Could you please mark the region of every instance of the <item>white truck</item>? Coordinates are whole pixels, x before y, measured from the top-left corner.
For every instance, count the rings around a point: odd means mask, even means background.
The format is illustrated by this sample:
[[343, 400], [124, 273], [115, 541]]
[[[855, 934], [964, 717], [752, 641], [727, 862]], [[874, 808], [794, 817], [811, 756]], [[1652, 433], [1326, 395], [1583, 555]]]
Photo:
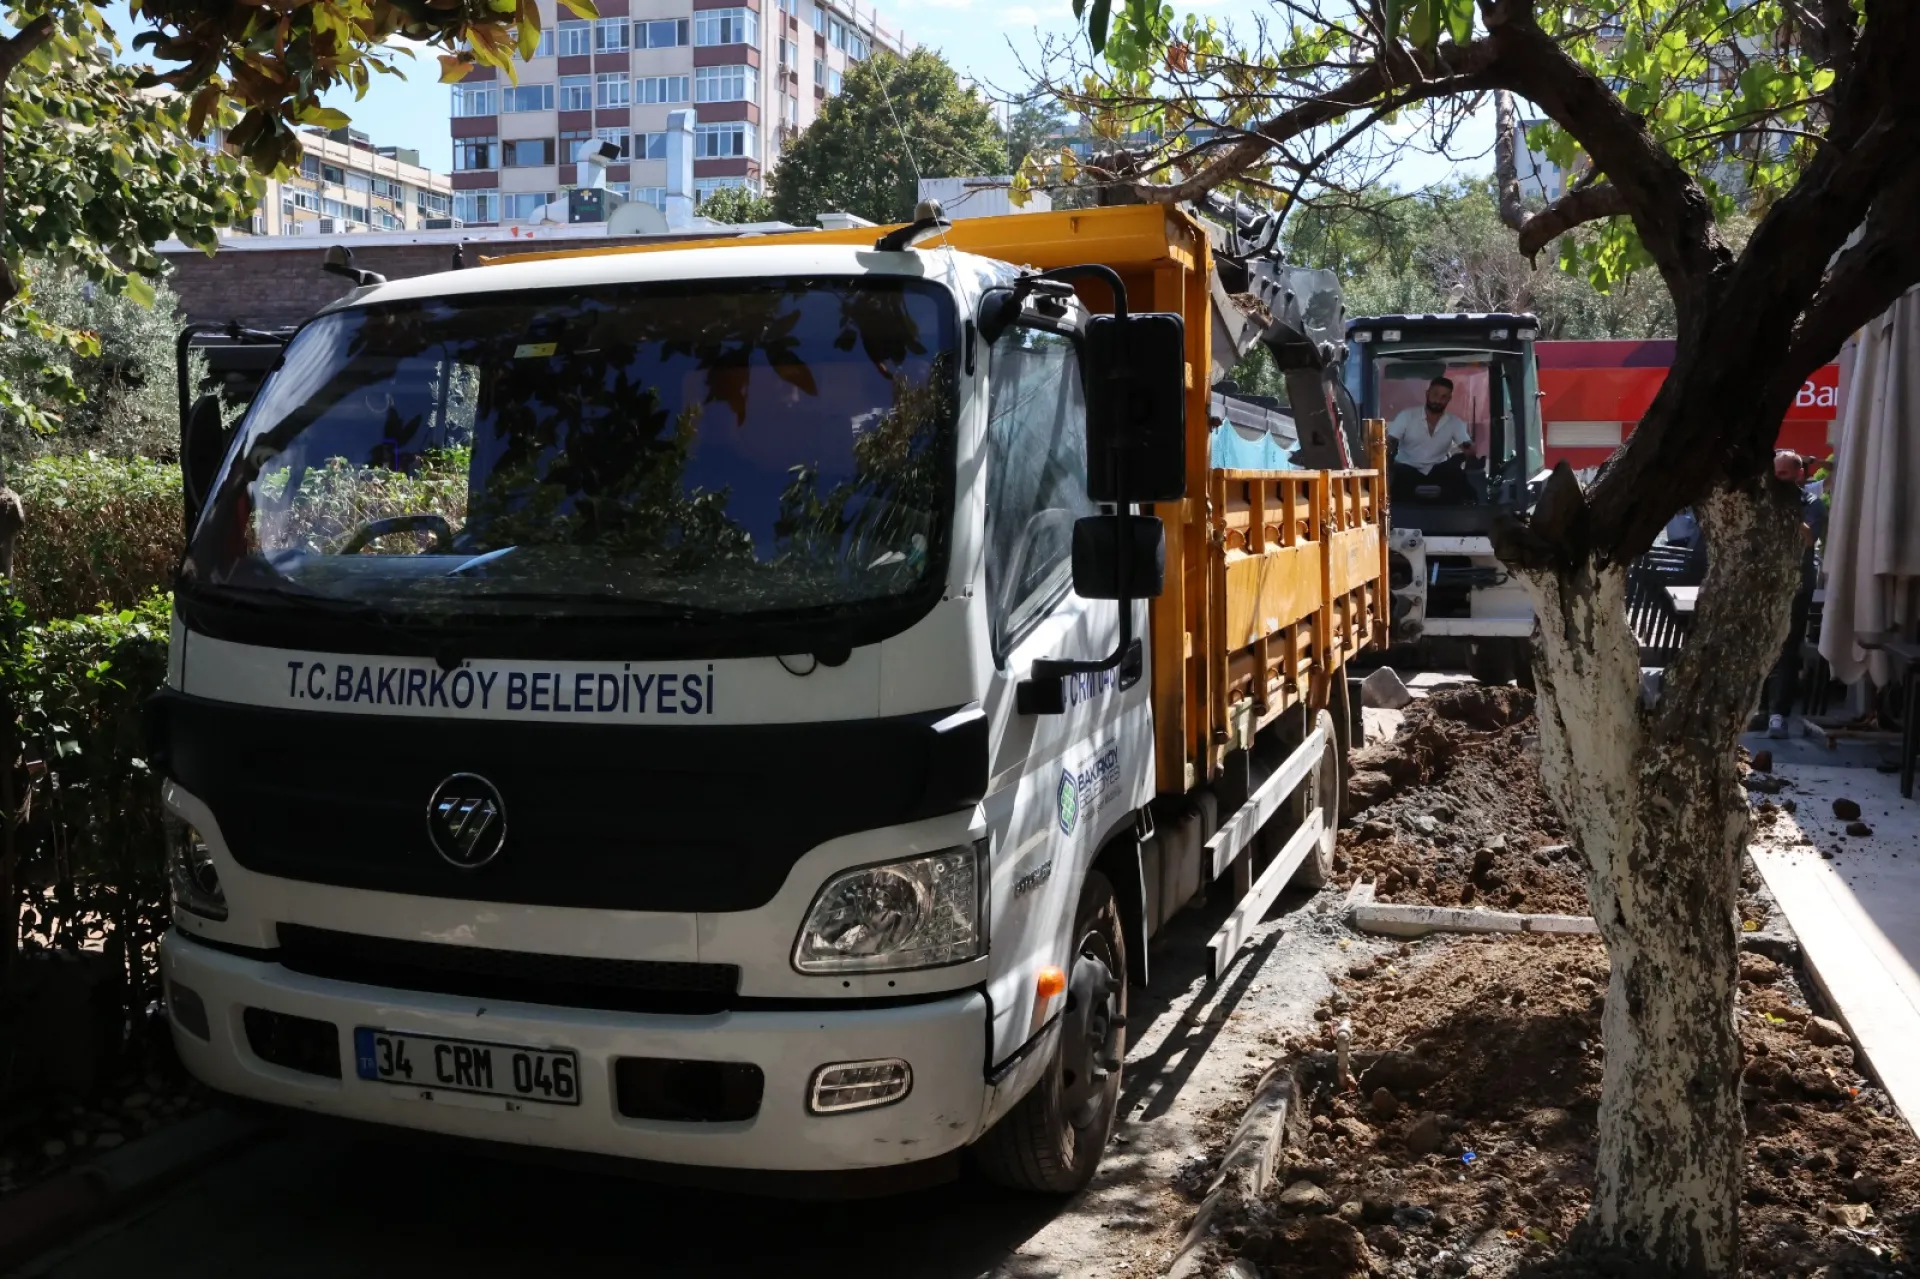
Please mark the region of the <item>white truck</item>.
[[175, 1042], [188, 1069], [218, 1091], [295, 1110], [460, 1138], [637, 1161], [686, 1178], [715, 1171], [899, 1189], [949, 1173], [966, 1148], [1001, 1181], [1056, 1194], [1085, 1184], [1105, 1147], [1119, 1089], [1129, 983], [1145, 981], [1152, 933], [1215, 880], [1239, 902], [1214, 941], [1223, 966], [1287, 880], [1330, 866], [1348, 657], [1386, 637], [1384, 453], [1365, 471], [1218, 472], [1206, 467], [1212, 253], [1203, 227], [1175, 210], [1122, 208], [946, 222], [933, 210], [906, 228], [554, 253], [390, 283], [335, 259], [359, 286], [300, 329], [227, 444], [187, 441], [190, 543], [179, 577], [168, 684], [154, 706], [176, 908], [161, 954]]

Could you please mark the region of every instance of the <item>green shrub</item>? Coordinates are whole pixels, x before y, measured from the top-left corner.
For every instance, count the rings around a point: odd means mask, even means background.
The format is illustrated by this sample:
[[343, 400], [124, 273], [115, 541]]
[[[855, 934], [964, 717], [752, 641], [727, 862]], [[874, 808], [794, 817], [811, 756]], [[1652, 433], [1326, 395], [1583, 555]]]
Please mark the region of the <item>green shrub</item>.
[[181, 483], [177, 467], [140, 459], [112, 459], [87, 455], [39, 457], [16, 468], [10, 480], [23, 501], [26, 522], [15, 557], [15, 590], [33, 620], [88, 614], [103, 604], [117, 609], [130, 607], [170, 584], [183, 547]]
[[124, 966], [129, 1013], [137, 1013], [157, 994], [153, 946], [167, 922], [165, 853], [158, 782], [147, 762], [141, 706], [165, 681], [171, 602], [167, 593], [152, 593], [135, 606], [29, 625], [22, 602], [0, 592], [0, 626], [5, 628], [0, 690], [14, 710], [23, 767], [15, 774], [15, 794], [24, 794], [23, 817], [13, 842], [17, 857], [0, 920], [19, 919], [19, 937], [0, 935], [0, 944], [97, 949]]

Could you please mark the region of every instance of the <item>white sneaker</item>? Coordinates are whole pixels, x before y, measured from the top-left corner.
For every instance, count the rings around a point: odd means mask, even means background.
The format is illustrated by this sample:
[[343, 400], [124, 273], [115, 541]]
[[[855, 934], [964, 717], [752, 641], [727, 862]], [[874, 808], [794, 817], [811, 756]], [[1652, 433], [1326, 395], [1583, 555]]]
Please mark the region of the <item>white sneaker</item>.
[[1768, 738], [1779, 739], [1785, 739], [1788, 735], [1785, 719], [1782, 715], [1776, 714], [1770, 716], [1767, 732]]

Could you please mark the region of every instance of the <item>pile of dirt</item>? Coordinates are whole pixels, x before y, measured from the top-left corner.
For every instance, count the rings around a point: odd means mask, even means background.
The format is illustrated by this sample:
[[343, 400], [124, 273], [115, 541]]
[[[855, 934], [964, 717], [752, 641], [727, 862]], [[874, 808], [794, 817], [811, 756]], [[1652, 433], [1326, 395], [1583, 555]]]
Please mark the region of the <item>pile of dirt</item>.
[[[1304, 1097], [1280, 1173], [1266, 1201], [1240, 1207], [1214, 1238], [1217, 1253], [1244, 1257], [1272, 1279], [1362, 1276], [1580, 1274], [1564, 1251], [1592, 1196], [1593, 1143], [1603, 1061], [1599, 1027], [1608, 969], [1602, 948], [1588, 938], [1508, 937], [1423, 943], [1391, 960], [1359, 962], [1317, 1013], [1319, 1033], [1288, 1045], [1288, 1059], [1300, 1064]], [[1748, 1132], [1743, 1228], [1750, 1274], [1839, 1278], [1912, 1274], [1907, 1258], [1920, 1256], [1920, 1145], [1884, 1096], [1857, 1072], [1844, 1034], [1810, 1010], [1794, 972], [1757, 955], [1742, 956], [1741, 1008]], [[1351, 1023], [1355, 1086], [1342, 1088], [1333, 1075], [1335, 1026]]]
[[1339, 836], [1336, 869], [1343, 881], [1372, 880], [1378, 900], [1451, 906], [1465, 905], [1537, 913], [1588, 914], [1584, 864], [1541, 790], [1533, 694], [1511, 686], [1468, 686], [1440, 691], [1411, 705], [1396, 738], [1353, 752], [1345, 808], [1349, 821]]

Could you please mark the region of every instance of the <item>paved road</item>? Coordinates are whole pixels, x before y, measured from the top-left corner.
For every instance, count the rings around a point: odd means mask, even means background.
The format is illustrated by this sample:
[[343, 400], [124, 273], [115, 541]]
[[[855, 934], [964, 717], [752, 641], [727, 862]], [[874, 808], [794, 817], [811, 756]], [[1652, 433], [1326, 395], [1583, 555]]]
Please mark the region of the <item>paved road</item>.
[[1225, 907], [1189, 913], [1155, 954], [1154, 990], [1133, 1002], [1123, 1130], [1094, 1189], [1069, 1204], [1032, 1200], [969, 1180], [912, 1195], [853, 1203], [805, 1204], [666, 1188], [631, 1180], [346, 1137], [308, 1134], [277, 1135], [29, 1266], [22, 1274], [74, 1279], [252, 1276], [592, 1274], [612, 1265], [657, 1276], [911, 1276], [915, 1279], [1082, 1277], [1155, 1274], [1186, 1209], [1165, 1189], [1172, 1169], [1194, 1149], [1198, 1127], [1272, 1056], [1269, 1045], [1285, 1028], [1302, 1023], [1326, 989], [1326, 968], [1349, 962], [1323, 898], [1285, 898], [1219, 987], [1204, 987], [1205, 943]]

